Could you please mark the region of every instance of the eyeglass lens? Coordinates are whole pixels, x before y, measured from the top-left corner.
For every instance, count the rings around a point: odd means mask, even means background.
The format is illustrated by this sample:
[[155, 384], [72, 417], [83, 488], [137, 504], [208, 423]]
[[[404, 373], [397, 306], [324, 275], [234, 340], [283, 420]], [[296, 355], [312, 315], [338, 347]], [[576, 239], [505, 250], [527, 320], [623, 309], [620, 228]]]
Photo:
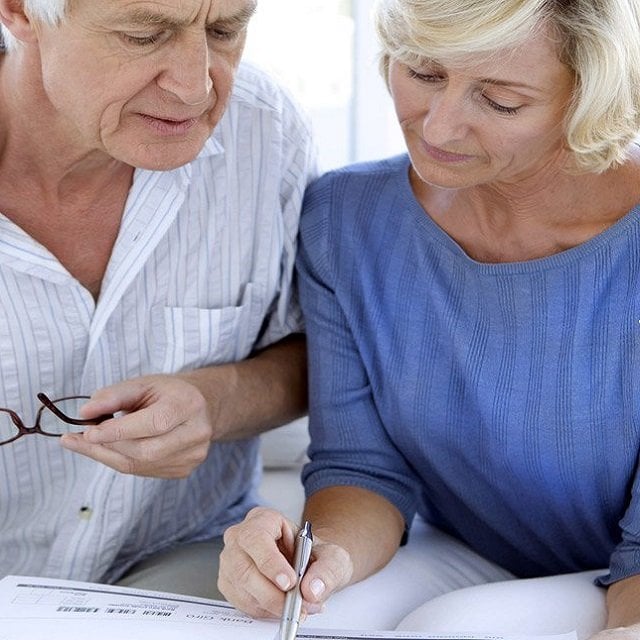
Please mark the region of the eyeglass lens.
[[[80, 433], [86, 429], [86, 425], [77, 425], [66, 423], [45, 406], [41, 406], [36, 418], [36, 424], [42, 432], [48, 435], [59, 436], [65, 433]], [[6, 409], [0, 409], [0, 444], [13, 439], [21, 432], [16, 424], [11, 412]], [[53, 400], [53, 404], [65, 415], [72, 418], [80, 418], [79, 408], [87, 401], [88, 397], [75, 397]]]

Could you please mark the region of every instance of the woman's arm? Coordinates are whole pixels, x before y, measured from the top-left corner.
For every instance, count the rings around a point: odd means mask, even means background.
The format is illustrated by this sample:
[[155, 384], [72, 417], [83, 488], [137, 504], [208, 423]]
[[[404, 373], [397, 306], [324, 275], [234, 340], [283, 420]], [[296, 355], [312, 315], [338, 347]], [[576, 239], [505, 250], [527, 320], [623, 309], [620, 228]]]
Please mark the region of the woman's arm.
[[[358, 487], [336, 486], [320, 490], [308, 499], [304, 512], [304, 517], [312, 523], [315, 532], [324, 545], [331, 545], [343, 551], [349, 559], [349, 569], [348, 574], [320, 561], [311, 565], [302, 584], [303, 595], [311, 602], [323, 602], [332, 592], [359, 581], [381, 569], [393, 556], [399, 547], [405, 528], [405, 524], [402, 515], [389, 501], [375, 493]], [[322, 582], [325, 586], [322, 594], [314, 593], [309, 587], [314, 580]], [[338, 578], [334, 577], [334, 571], [341, 574]]]
[[[640, 623], [640, 575], [635, 575], [612, 584], [608, 589], [607, 598], [608, 617], [607, 624], [608, 628], [625, 627]], [[640, 629], [635, 631], [640, 638]]]
[[[398, 510], [385, 499], [367, 490], [354, 487], [337, 486], [321, 490], [309, 498], [305, 508], [305, 518], [311, 521], [314, 540], [311, 562], [301, 585], [304, 600], [303, 609], [309, 613], [317, 612], [332, 593], [377, 571], [389, 561], [398, 547], [404, 530], [404, 521]], [[221, 556], [218, 588], [235, 607], [255, 617], [277, 617], [281, 614], [286, 591], [295, 583], [295, 573], [291, 565], [293, 554], [293, 543], [297, 527], [277, 512], [269, 509], [257, 508], [250, 512], [243, 522], [228, 529], [225, 534], [225, 546]]]

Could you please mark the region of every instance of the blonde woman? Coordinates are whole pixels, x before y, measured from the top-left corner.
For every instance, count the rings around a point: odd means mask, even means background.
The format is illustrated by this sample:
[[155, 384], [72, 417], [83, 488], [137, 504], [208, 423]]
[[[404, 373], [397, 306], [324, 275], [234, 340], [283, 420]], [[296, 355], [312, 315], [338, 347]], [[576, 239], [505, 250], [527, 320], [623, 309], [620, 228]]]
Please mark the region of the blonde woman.
[[[529, 0], [379, 0], [376, 18], [382, 45], [382, 67], [405, 138], [408, 154], [331, 173], [316, 181], [307, 195], [301, 232], [300, 277], [310, 356], [310, 461], [303, 474], [307, 497], [305, 513], [317, 532], [313, 560], [301, 586], [308, 612], [317, 611], [333, 593], [372, 574], [389, 562], [418, 516], [432, 527], [423, 555], [425, 583], [439, 583], [421, 616], [422, 630], [433, 632], [534, 633], [578, 629], [582, 638], [613, 627], [607, 638], [640, 636], [640, 481], [635, 481], [640, 434], [640, 155], [634, 141], [640, 127], [640, 3], [636, 0]], [[295, 578], [289, 563], [294, 526], [272, 511], [258, 510], [227, 534], [219, 585], [233, 603], [255, 615], [279, 615], [285, 591]], [[444, 557], [456, 575], [456, 581], [441, 580], [437, 567]]]

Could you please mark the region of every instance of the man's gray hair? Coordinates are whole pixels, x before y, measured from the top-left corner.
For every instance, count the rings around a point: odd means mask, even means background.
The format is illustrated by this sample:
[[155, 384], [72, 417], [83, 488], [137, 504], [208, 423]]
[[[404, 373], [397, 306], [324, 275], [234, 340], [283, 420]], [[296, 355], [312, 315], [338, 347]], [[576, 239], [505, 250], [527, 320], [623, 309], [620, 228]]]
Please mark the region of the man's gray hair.
[[[24, 10], [31, 19], [48, 24], [57, 24], [63, 18], [67, 8], [68, 0], [23, 0]], [[5, 27], [4, 25], [0, 25], [0, 30], [4, 44], [7, 49], [14, 49], [18, 44], [16, 40]]]

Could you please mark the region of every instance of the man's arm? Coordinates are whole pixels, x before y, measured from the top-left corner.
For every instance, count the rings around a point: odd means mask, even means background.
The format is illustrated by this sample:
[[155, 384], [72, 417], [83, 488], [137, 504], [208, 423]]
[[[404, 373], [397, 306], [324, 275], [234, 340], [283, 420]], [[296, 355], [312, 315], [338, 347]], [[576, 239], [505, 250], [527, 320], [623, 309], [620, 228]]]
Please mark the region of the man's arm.
[[185, 478], [206, 458], [211, 442], [251, 437], [302, 415], [306, 408], [307, 387], [305, 341], [301, 335], [294, 335], [266, 348], [247, 360], [173, 375], [152, 375], [129, 380], [98, 390], [82, 409], [82, 417], [89, 418], [105, 414], [117, 414], [115, 418], [89, 428], [82, 434], [66, 434], [61, 440], [63, 446], [124, 473], [163, 478]]
[[211, 422], [214, 426], [213, 441], [224, 441], [254, 436], [306, 414], [307, 404], [306, 342], [303, 334], [294, 334], [242, 361], [203, 369], [179, 375], [199, 389], [207, 403]]

